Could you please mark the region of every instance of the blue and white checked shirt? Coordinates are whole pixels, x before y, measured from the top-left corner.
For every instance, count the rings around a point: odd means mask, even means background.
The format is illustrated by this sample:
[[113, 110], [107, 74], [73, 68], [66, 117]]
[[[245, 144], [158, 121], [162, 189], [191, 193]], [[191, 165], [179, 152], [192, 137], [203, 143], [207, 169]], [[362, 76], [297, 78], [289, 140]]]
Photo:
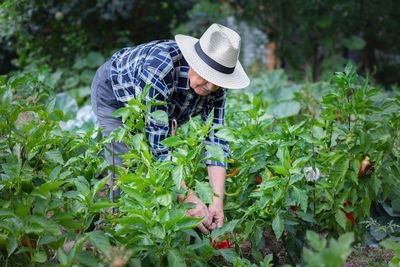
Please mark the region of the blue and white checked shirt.
[[[113, 90], [117, 100], [124, 106], [127, 106], [128, 101], [140, 95], [147, 84], [152, 84], [151, 88], [144, 101], [145, 105], [156, 96], [157, 100], [169, 103], [164, 106], [155, 106], [150, 108], [150, 113], [159, 110], [163, 110], [168, 114], [169, 120], [176, 119], [179, 126], [188, 121], [190, 117], [200, 115], [204, 123], [212, 109], [214, 109], [214, 116], [213, 125], [225, 125], [225, 109], [226, 89], [222, 88], [205, 96], [199, 96], [190, 88], [188, 75], [189, 67], [180, 50], [175, 41], [169, 40], [164, 40], [160, 41], [155, 41], [134, 47], [122, 49], [113, 55], [111, 61], [111, 78]], [[161, 156], [164, 161], [168, 153], [168, 149], [159, 142], [163, 140], [171, 135], [169, 124], [158, 121], [149, 116], [146, 128], [146, 135], [154, 157], [157, 159]], [[224, 151], [225, 158], [228, 158], [229, 152], [229, 143], [211, 134], [205, 141], [205, 145], [220, 145]], [[206, 164], [227, 167], [227, 163], [222, 163], [210, 160], [206, 160]], [[206, 151], [206, 158], [211, 156]]]

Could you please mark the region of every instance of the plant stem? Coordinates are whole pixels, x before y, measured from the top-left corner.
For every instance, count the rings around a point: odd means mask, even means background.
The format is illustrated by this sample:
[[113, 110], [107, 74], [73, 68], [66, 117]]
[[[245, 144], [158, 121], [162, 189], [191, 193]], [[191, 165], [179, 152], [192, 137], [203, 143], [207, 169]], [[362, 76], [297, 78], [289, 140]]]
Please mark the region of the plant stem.
[[284, 189], [284, 198], [282, 204], [279, 209], [277, 213], [278, 215], [279, 213], [279, 212], [286, 201], [287, 197], [287, 192], [288, 188], [291, 178], [290, 172], [288, 172], [288, 177], [289, 177]]

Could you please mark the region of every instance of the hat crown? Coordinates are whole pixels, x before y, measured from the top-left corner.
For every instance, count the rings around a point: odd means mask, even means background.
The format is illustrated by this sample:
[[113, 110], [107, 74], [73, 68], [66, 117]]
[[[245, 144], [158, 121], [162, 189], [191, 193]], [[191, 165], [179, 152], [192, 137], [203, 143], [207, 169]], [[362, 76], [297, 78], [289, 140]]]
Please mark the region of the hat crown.
[[200, 45], [205, 54], [212, 59], [218, 63], [226, 67], [231, 68], [235, 67], [239, 57], [241, 39], [239, 35], [234, 31], [224, 26], [215, 23], [210, 26], [202, 36], [199, 40]]

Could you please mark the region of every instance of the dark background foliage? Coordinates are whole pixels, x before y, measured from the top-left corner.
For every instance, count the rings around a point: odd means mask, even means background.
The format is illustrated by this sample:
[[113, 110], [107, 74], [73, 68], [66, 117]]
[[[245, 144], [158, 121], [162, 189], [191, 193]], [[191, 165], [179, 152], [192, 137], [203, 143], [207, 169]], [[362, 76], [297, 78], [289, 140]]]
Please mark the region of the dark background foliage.
[[400, 49], [400, 37], [399, 33], [400, 25], [398, 18], [400, 14], [400, 2], [392, 0], [377, 1], [373, 0], [356, 1], [314, 0], [305, 1], [291, 0], [274, 1], [270, 0], [238, 0], [235, 6], [240, 19], [247, 21], [264, 32], [269, 34], [269, 38], [277, 43], [277, 53], [283, 60], [282, 65], [294, 72], [304, 72], [307, 67], [311, 68], [311, 78], [315, 81], [326, 69], [330, 72], [337, 67], [337, 64], [343, 64], [343, 60], [350, 58], [357, 62], [361, 72], [374, 72], [377, 79], [386, 84], [399, 82], [398, 72], [400, 67], [399, 60], [394, 60], [394, 56], [398, 56]]
[[[306, 1], [292, 0], [273, 1], [269, 0], [207, 0], [197, 1], [191, 0], [165, 1], [125, 0], [78, 0], [64, 1], [48, 0], [44, 1], [24, 0], [20, 1], [8, 0], [3, 5], [0, 14], [0, 56], [1, 62], [0, 73], [5, 74], [17, 67], [22, 68], [34, 61], [40, 64], [45, 63], [51, 66], [72, 66], [75, 61], [93, 51], [103, 54], [106, 58], [120, 48], [145, 42], [156, 39], [173, 38], [173, 34], [179, 32], [198, 36], [212, 22], [224, 23], [228, 15], [236, 17], [235, 23], [245, 22], [267, 34], [270, 41], [277, 42], [278, 67], [283, 67], [292, 79], [324, 80], [334, 71], [342, 69], [349, 59], [358, 65], [358, 71], [362, 74], [372, 73], [378, 83], [386, 85], [399, 83], [400, 62], [399, 57], [400, 44], [399, 25], [400, 2], [393, 0], [368, 0], [358, 1], [310, 0]], [[11, 65], [11, 60], [18, 58]]]
[[[156, 39], [171, 38], [171, 28], [176, 27], [177, 23], [187, 20], [186, 12], [193, 5], [193, 1], [176, 1], [116, 0], [109, 1], [103, 0], [82, 0], [60, 1], [56, 0], [36, 1], [7, 1], [2, 12], [3, 33], [0, 42], [4, 44], [11, 42], [13, 51], [3, 49], [2, 54], [9, 54], [15, 51], [19, 54], [19, 63], [22, 68], [28, 55], [36, 55], [38, 60], [45, 58], [50, 65], [64, 64], [70, 67], [76, 57], [84, 55], [91, 51], [106, 53], [125, 46], [138, 44]], [[2, 69], [2, 73], [6, 73], [8, 69]], [[12, 26], [6, 23], [12, 21]]]

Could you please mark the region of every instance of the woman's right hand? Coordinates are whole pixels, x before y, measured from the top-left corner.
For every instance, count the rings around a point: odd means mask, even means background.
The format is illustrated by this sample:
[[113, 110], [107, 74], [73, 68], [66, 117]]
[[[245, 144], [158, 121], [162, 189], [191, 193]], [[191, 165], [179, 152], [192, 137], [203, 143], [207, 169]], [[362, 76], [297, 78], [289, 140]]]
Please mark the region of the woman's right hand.
[[198, 229], [205, 234], [209, 233], [207, 232], [209, 231], [205, 228], [210, 226], [211, 222], [211, 217], [207, 207], [192, 191], [189, 196], [185, 199], [184, 203], [193, 203], [197, 204], [195, 208], [188, 210], [187, 209], [186, 216], [189, 217], [200, 218], [204, 217], [204, 219], [202, 223], [198, 226]]

